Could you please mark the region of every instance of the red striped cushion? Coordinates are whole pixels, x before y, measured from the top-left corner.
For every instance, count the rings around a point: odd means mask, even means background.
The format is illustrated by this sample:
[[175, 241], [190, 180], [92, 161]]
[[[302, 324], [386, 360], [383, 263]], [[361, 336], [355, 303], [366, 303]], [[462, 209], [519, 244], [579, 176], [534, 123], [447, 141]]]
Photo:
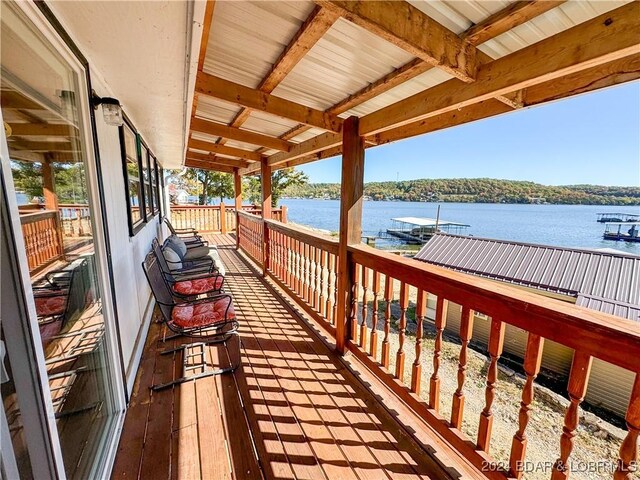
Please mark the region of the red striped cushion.
[[49, 296], [35, 297], [35, 301], [36, 311], [38, 316], [43, 316], [58, 315], [64, 313], [64, 310], [66, 301], [66, 297], [62, 295], [56, 296]]
[[220, 290], [222, 287], [224, 279], [222, 276], [215, 276], [192, 280], [185, 280], [174, 283], [173, 288], [175, 292], [181, 295], [196, 295], [215, 290]]
[[[230, 297], [225, 297], [218, 300], [191, 305], [178, 306], [173, 309], [172, 314], [172, 321], [181, 328], [190, 328], [202, 326], [211, 325], [235, 318], [235, 314], [233, 304]], [[227, 312], [227, 305], [229, 308]]]

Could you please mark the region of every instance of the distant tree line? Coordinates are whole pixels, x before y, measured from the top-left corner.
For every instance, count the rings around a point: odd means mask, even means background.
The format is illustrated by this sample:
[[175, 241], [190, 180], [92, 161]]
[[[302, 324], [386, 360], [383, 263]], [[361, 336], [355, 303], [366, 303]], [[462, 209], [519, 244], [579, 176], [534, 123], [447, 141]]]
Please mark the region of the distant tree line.
[[[453, 202], [474, 203], [501, 203], [524, 204], [534, 203], [602, 205], [640, 205], [640, 187], [628, 187], [584, 185], [548, 186], [526, 181], [499, 180], [484, 178], [475, 179], [424, 179], [405, 181], [370, 182], [364, 185], [364, 194], [372, 200]], [[283, 196], [295, 198], [313, 198], [340, 199], [340, 183], [304, 183], [290, 186], [284, 190]]]

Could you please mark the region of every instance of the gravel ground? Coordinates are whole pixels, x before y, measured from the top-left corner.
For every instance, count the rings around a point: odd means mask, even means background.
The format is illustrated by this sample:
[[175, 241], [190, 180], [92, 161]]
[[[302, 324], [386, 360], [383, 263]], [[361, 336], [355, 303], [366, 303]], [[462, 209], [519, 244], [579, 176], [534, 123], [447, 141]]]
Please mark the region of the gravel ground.
[[[531, 471], [526, 472], [523, 478], [534, 480], [550, 478], [550, 468], [545, 462], [553, 462], [559, 455], [559, 442], [564, 421], [564, 408], [560, 401], [550, 399], [549, 395], [536, 394], [526, 432], [528, 438], [527, 457]], [[518, 427], [518, 419], [523, 379], [506, 369], [500, 372], [496, 386], [493, 407], [494, 420], [489, 454], [499, 463], [508, 464], [512, 438]], [[609, 470], [585, 471], [585, 462], [597, 466], [599, 462], [607, 468], [617, 460], [620, 440], [607, 432], [616, 432], [616, 427], [600, 429], [581, 421], [571, 457], [574, 467], [570, 478], [596, 480], [613, 477]], [[465, 394], [465, 406], [462, 431], [474, 441], [477, 437], [480, 414], [485, 405], [486, 374], [489, 362], [485, 355], [470, 349], [466, 379], [463, 390]], [[441, 383], [440, 412], [445, 418], [450, 418], [452, 397], [457, 387], [457, 374], [460, 345], [446, 338], [443, 342], [440, 372]], [[430, 322], [426, 322], [422, 348], [422, 376], [420, 397], [428, 399], [429, 379], [433, 371], [432, 359], [435, 332]], [[415, 360], [415, 333], [409, 333], [405, 340], [405, 384], [410, 385], [412, 366]], [[392, 320], [390, 371], [395, 372], [396, 357], [399, 341], [396, 319]], [[378, 352], [380, 352], [383, 335], [384, 320], [378, 321], [379, 339]], [[415, 323], [409, 320], [408, 331], [415, 332]], [[400, 312], [396, 303], [392, 309], [396, 318]], [[371, 326], [371, 312], [372, 306], [370, 301], [369, 310], [369, 326]], [[542, 387], [536, 386], [537, 392]]]

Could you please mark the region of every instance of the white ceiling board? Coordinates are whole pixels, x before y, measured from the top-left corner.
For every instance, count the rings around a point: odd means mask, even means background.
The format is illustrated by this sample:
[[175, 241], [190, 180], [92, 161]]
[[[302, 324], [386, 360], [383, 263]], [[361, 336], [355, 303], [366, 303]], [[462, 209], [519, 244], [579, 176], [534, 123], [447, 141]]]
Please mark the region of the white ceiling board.
[[47, 3], [87, 58], [91, 66], [105, 81], [115, 97], [119, 99], [125, 111], [164, 166], [172, 167], [179, 166], [184, 153], [186, 110], [187, 98], [191, 97], [193, 92], [188, 92], [187, 52], [192, 47], [189, 41], [193, 18], [187, 2], [169, 1], [87, 1], [83, 2], [54, 0]]

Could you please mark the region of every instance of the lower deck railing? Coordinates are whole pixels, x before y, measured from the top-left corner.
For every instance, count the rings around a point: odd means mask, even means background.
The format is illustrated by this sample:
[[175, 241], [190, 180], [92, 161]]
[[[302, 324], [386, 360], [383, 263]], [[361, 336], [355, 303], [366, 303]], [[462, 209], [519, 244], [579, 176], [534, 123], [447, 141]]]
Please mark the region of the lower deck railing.
[[58, 212], [54, 210], [44, 210], [33, 213], [22, 214], [20, 217], [26, 252], [28, 264], [30, 272], [34, 272], [42, 268], [63, 255], [63, 247], [61, 231], [59, 227], [59, 223]]
[[[219, 205], [171, 205], [171, 222], [175, 228], [188, 228], [192, 227], [201, 232], [208, 233], [215, 232], [226, 233], [236, 230], [236, 216], [235, 207], [229, 207], [223, 203]], [[286, 207], [272, 209], [273, 218], [284, 223], [287, 221], [287, 211]], [[260, 214], [260, 209], [252, 206], [243, 206], [243, 212], [255, 214]]]
[[[254, 260], [311, 315], [335, 337], [338, 321], [346, 322], [346, 346], [356, 356], [402, 400], [472, 464], [492, 479], [521, 478], [527, 455], [527, 427], [532, 416], [535, 380], [540, 371], [544, 341], [553, 341], [575, 350], [568, 382], [569, 405], [565, 413], [558, 458], [547, 458], [552, 465], [551, 479], [569, 478], [569, 465], [579, 421], [579, 407], [585, 396], [593, 357], [636, 373], [626, 418], [628, 432], [621, 445], [618, 459], [613, 459], [615, 480], [631, 479], [637, 464], [640, 423], [640, 324], [520, 290], [516, 288], [401, 257], [363, 245], [348, 246], [350, 290], [343, 293], [348, 298], [349, 312], [346, 319], [337, 311], [338, 287], [338, 240], [249, 214], [239, 215], [239, 246]], [[527, 331], [528, 339], [522, 367], [526, 377], [520, 398], [517, 425], [509, 446], [509, 458], [504, 467], [490, 455], [499, 359], [502, 355], [506, 324]], [[487, 315], [491, 324], [488, 351], [490, 359], [485, 381], [485, 405], [480, 415], [476, 438], [471, 438], [463, 432], [469, 344], [473, 333], [475, 313]], [[442, 345], [449, 301], [463, 306], [459, 336], [461, 343], [457, 364], [457, 387], [450, 400], [450, 415], [445, 416], [442, 408], [447, 399], [442, 396], [441, 380]], [[422, 338], [429, 294], [436, 297], [435, 343], [433, 352], [424, 352]], [[416, 323], [415, 342], [407, 342], [407, 324], [410, 309]], [[423, 377], [424, 356], [428, 353], [432, 356], [432, 372], [428, 379]], [[390, 342], [393, 316], [397, 317], [397, 341]], [[405, 363], [409, 347], [413, 349], [411, 369]]]

